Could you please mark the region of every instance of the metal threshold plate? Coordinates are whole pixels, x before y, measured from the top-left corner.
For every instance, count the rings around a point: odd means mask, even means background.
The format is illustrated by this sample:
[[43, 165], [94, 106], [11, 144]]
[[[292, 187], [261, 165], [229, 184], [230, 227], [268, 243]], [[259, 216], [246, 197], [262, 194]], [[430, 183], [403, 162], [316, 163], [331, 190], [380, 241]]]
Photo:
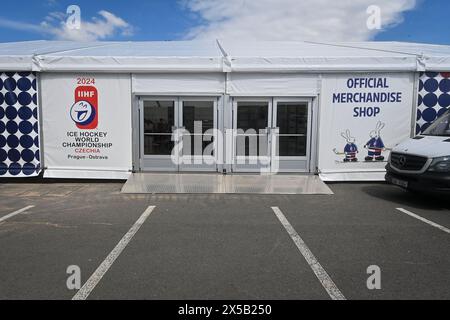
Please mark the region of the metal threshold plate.
[[333, 194], [330, 188], [316, 175], [255, 175], [233, 174], [230, 175], [212, 174], [169, 173], [133, 173], [122, 188], [121, 192], [130, 194], [241, 194]]

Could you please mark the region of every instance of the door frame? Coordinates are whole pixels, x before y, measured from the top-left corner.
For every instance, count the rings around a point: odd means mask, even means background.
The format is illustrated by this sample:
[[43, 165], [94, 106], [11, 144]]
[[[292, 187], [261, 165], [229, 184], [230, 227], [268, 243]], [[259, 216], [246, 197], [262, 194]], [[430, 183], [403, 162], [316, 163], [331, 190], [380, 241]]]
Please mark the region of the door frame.
[[[310, 172], [310, 168], [312, 153], [311, 143], [312, 139], [313, 117], [313, 98], [295, 97], [273, 97], [272, 120], [272, 130], [279, 128], [277, 121], [277, 110], [279, 102], [291, 102], [306, 103], [308, 111], [307, 119], [306, 145], [306, 156], [282, 156], [278, 157], [278, 162], [295, 160], [302, 161], [306, 161], [305, 169], [287, 169], [279, 168], [279, 172]], [[271, 142], [276, 138], [273, 135]], [[272, 157], [276, 157], [274, 154]]]
[[[313, 128], [317, 126], [313, 123], [315, 118], [314, 115], [315, 97], [301, 97], [291, 96], [287, 97], [277, 96], [266, 97], [254, 96], [250, 97], [234, 96], [231, 101], [232, 111], [232, 126], [233, 130], [232, 149], [232, 172], [260, 172], [262, 168], [238, 168], [236, 165], [238, 157], [236, 154], [237, 153], [236, 138], [237, 120], [237, 106], [238, 102], [268, 102], [269, 107], [268, 110], [268, 150], [270, 153], [270, 166], [269, 171], [273, 172], [272, 164], [274, 160], [281, 161], [305, 161], [306, 163], [303, 168], [293, 169], [284, 169], [279, 167], [277, 172], [291, 172], [308, 173], [313, 172], [311, 168], [313, 153], [315, 150], [312, 145], [313, 137], [314, 135]], [[277, 102], [292, 102], [307, 103], [308, 112], [306, 156], [283, 156], [275, 158], [275, 147], [273, 143], [278, 126], [276, 126], [277, 116]]]
[[[215, 160], [214, 168], [185, 168], [181, 165], [177, 164], [173, 164], [171, 155], [145, 155], [144, 152], [144, 101], [174, 101], [174, 124], [173, 129], [179, 129], [183, 128], [183, 101], [212, 101], [214, 110], [214, 128], [219, 130], [220, 110], [219, 105], [220, 97], [216, 96], [194, 96], [189, 95], [181, 96], [168, 95], [160, 96], [144, 95], [142, 96], [137, 96], [137, 134], [136, 140], [138, 141], [136, 148], [137, 162], [139, 167], [138, 171], [142, 172], [163, 171], [173, 171], [177, 172], [184, 171], [217, 171], [218, 159], [217, 145], [218, 141], [216, 136], [214, 140], [216, 153], [215, 154]], [[168, 164], [170, 163], [174, 166], [170, 167], [169, 165], [160, 167], [145, 166], [145, 161], [153, 161], [151, 160], [165, 162]], [[175, 143], [181, 138], [177, 136]], [[198, 156], [192, 156], [193, 159], [198, 158]]]
[[[183, 121], [183, 101], [213, 101], [213, 128], [216, 129], [215, 133], [213, 137], [214, 148], [215, 152], [213, 160], [215, 165], [209, 166], [203, 163], [203, 157], [203, 156], [194, 155], [188, 156], [180, 156], [184, 159], [189, 160], [194, 163], [194, 167], [189, 167], [183, 164], [178, 166], [178, 171], [210, 171], [217, 172], [218, 168], [218, 138], [216, 134], [219, 127], [219, 97], [197, 96], [178, 96], [178, 115], [179, 113], [177, 128], [185, 128]], [[195, 166], [195, 160], [202, 162], [202, 166]]]
[[[139, 171], [178, 171], [178, 166], [172, 163], [171, 155], [145, 155], [144, 151], [144, 101], [174, 101], [174, 126], [173, 127], [177, 128], [178, 110], [178, 103], [177, 97], [171, 96], [144, 96], [139, 98], [139, 123], [138, 129], [139, 143]], [[154, 168], [145, 166], [145, 161], [152, 161], [156, 162], [159, 161], [162, 163], [171, 163], [174, 165], [171, 167], [167, 166], [155, 167]]]
[[[262, 166], [258, 167], [239, 168], [237, 163], [238, 159], [245, 159], [257, 161], [264, 157], [254, 156], [237, 156], [237, 147], [236, 143], [237, 133], [237, 108], [239, 102], [265, 102], [268, 104], [267, 127], [266, 126], [268, 143], [267, 149], [270, 154], [266, 160], [271, 162], [271, 150], [269, 149], [271, 145], [271, 134], [270, 134], [272, 123], [272, 117], [273, 99], [269, 97], [232, 97], [232, 126], [233, 130], [232, 147], [232, 164], [231, 166], [232, 172], [261, 172]], [[268, 168], [270, 169], [271, 164], [269, 162]]]

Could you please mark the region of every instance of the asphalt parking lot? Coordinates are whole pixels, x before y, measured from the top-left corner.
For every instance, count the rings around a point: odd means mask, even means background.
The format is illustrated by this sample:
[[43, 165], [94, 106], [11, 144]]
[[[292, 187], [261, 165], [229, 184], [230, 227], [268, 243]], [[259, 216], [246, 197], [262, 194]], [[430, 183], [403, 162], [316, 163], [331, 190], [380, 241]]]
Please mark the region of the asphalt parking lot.
[[[353, 183], [331, 184], [334, 195], [224, 195], [214, 194], [182, 195], [129, 195], [120, 193], [122, 182], [67, 183], [0, 183], [0, 299], [72, 299], [78, 292], [67, 288], [67, 266], [80, 266], [82, 285], [94, 278], [86, 299], [332, 299], [323, 284], [328, 282], [314, 273], [314, 268], [319, 265], [345, 299], [450, 299], [450, 204], [448, 200], [415, 195], [382, 183]], [[377, 265], [381, 272], [381, 289], [367, 289], [367, 267]], [[278, 208], [295, 233], [289, 233], [275, 212], [274, 207]], [[409, 215], [396, 208], [400, 208], [418, 216]], [[99, 266], [105, 266], [105, 260], [108, 268], [99, 271]]]

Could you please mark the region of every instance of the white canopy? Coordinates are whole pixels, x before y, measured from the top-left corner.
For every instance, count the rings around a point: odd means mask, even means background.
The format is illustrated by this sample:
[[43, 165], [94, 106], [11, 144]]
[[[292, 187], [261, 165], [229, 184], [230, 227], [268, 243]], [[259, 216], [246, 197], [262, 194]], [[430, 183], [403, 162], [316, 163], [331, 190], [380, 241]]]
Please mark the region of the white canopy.
[[14, 70], [53, 71], [128, 72], [138, 73], [143, 72], [289, 72], [328, 72], [351, 71], [441, 71], [450, 70], [450, 46], [392, 42], [325, 43], [309, 42], [246, 42], [225, 40], [227, 41], [107, 42], [34, 41], [0, 44], [0, 70], [7, 71]]

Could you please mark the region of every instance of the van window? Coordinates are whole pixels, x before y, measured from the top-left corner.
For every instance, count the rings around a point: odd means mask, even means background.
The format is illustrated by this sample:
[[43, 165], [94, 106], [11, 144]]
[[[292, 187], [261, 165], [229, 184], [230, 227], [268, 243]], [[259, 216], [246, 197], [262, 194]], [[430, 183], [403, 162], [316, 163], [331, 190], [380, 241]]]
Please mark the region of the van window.
[[450, 110], [448, 110], [423, 132], [422, 135], [431, 136], [450, 136]]

